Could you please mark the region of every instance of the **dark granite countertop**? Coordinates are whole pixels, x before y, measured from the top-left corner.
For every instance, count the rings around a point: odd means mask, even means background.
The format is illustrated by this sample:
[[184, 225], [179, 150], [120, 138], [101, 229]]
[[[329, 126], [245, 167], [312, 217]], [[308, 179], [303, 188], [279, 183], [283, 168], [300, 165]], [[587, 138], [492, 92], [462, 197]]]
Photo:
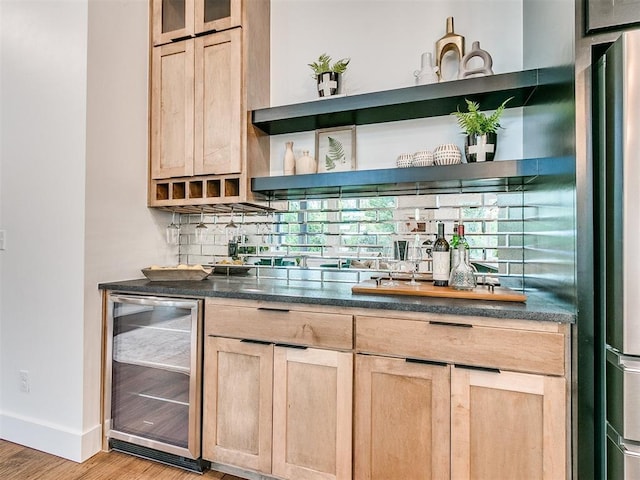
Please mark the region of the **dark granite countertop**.
[[201, 281], [173, 281], [153, 282], [146, 279], [140, 279], [103, 283], [99, 284], [99, 289], [144, 294], [195, 297], [218, 297], [294, 303], [324, 305], [343, 307], [381, 309], [410, 312], [416, 312], [547, 321], [569, 323], [575, 323], [575, 313], [565, 306], [542, 294], [527, 292], [528, 298], [527, 303], [466, 300], [441, 298], [382, 295], [352, 294], [351, 290], [352, 284], [344, 283], [291, 281], [243, 276], [215, 276]]

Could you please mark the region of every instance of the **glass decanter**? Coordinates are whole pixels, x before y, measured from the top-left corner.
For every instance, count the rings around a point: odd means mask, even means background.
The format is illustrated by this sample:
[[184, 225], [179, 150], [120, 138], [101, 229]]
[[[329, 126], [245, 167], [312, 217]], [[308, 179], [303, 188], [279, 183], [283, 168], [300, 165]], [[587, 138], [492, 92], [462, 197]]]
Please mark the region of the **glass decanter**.
[[464, 244], [460, 243], [457, 248], [458, 262], [456, 266], [452, 269], [449, 280], [449, 286], [457, 290], [473, 290], [476, 286], [476, 281], [473, 268], [469, 262], [469, 250], [465, 248]]

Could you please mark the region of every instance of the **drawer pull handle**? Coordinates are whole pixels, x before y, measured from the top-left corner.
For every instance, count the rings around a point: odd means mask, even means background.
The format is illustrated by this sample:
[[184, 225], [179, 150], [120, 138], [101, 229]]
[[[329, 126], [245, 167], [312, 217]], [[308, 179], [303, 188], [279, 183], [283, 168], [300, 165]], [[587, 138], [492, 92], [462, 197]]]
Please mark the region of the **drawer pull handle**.
[[268, 311], [285, 313], [289, 313], [291, 311], [288, 309], [281, 308], [263, 307], [259, 307], [256, 309], [263, 311]]
[[273, 343], [271, 342], [258, 340], [250, 339], [241, 339], [241, 343], [247, 343], [263, 345], [270, 345]]
[[276, 343], [275, 345], [276, 347], [291, 348], [296, 349], [300, 349], [304, 350], [308, 348], [307, 346], [291, 344], [281, 343]]
[[501, 373], [499, 369], [495, 368], [478, 366], [470, 365], [458, 364], [453, 365], [457, 368], [482, 371], [492, 373]]
[[438, 366], [442, 366], [446, 367], [448, 365], [446, 362], [442, 362], [429, 360], [413, 358], [405, 358], [405, 362], [410, 363], [424, 364]]
[[473, 325], [467, 324], [449, 322], [433, 321], [429, 321], [429, 324], [439, 326], [446, 326], [464, 328], [473, 328]]

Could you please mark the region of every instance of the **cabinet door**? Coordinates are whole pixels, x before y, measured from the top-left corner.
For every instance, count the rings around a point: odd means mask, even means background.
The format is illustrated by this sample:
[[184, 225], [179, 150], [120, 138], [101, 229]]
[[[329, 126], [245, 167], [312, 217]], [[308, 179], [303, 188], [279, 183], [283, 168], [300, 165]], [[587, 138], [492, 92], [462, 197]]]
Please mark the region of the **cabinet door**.
[[273, 475], [287, 479], [324, 480], [333, 479], [340, 480], [351, 479], [352, 462], [352, 394], [353, 354], [344, 352], [276, 347], [274, 353], [273, 432]]
[[194, 0], [153, 0], [153, 39], [154, 45], [159, 45], [171, 42], [173, 40], [187, 37], [193, 34], [194, 30]]
[[242, 342], [238, 340], [215, 337], [207, 337], [205, 347], [203, 421], [203, 457], [207, 460], [255, 470], [267, 473], [271, 472], [272, 393], [273, 345]]
[[195, 85], [196, 108], [195, 113], [195, 175], [241, 173], [241, 139], [244, 126], [242, 111], [242, 65], [241, 28], [196, 38]]
[[152, 140], [151, 151], [151, 173], [153, 179], [188, 176], [193, 174], [193, 135], [194, 79], [193, 75], [194, 47], [193, 40], [153, 48], [151, 132]]
[[566, 475], [566, 387], [564, 378], [539, 375], [507, 372], [491, 372], [454, 368], [452, 372], [452, 477], [457, 480], [472, 479], [492, 479], [505, 478], [525, 480], [542, 479], [564, 479]]
[[196, 33], [225, 30], [233, 27], [240, 26], [242, 22], [242, 4], [241, 0], [195, 0], [195, 29]]
[[450, 366], [409, 363], [402, 359], [356, 355], [355, 406], [354, 422], [355, 426], [355, 463], [354, 476], [359, 480], [385, 480], [394, 478], [403, 479], [437, 480], [449, 478], [450, 468]]

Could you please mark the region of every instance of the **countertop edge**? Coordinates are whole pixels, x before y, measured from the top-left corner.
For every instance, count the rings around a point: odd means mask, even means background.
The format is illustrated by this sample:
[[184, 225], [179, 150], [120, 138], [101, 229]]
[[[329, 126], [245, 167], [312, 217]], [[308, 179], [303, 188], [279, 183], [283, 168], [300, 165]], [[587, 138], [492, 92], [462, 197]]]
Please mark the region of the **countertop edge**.
[[[213, 297], [327, 306], [423, 313], [428, 313], [510, 319], [545, 321], [574, 324], [577, 315], [561, 307], [550, 305], [548, 299], [531, 296], [527, 304], [510, 302], [478, 301], [458, 299], [406, 297], [376, 295], [352, 294], [349, 284], [335, 284], [318, 288], [318, 284], [314, 282], [316, 296], [308, 295], [309, 286], [300, 281], [294, 286], [284, 281], [271, 281], [225, 277], [220, 279], [195, 282], [152, 282], [145, 279], [139, 279], [99, 283], [97, 287], [101, 290], [159, 295], [201, 298]], [[305, 296], [299, 289], [306, 289]]]

